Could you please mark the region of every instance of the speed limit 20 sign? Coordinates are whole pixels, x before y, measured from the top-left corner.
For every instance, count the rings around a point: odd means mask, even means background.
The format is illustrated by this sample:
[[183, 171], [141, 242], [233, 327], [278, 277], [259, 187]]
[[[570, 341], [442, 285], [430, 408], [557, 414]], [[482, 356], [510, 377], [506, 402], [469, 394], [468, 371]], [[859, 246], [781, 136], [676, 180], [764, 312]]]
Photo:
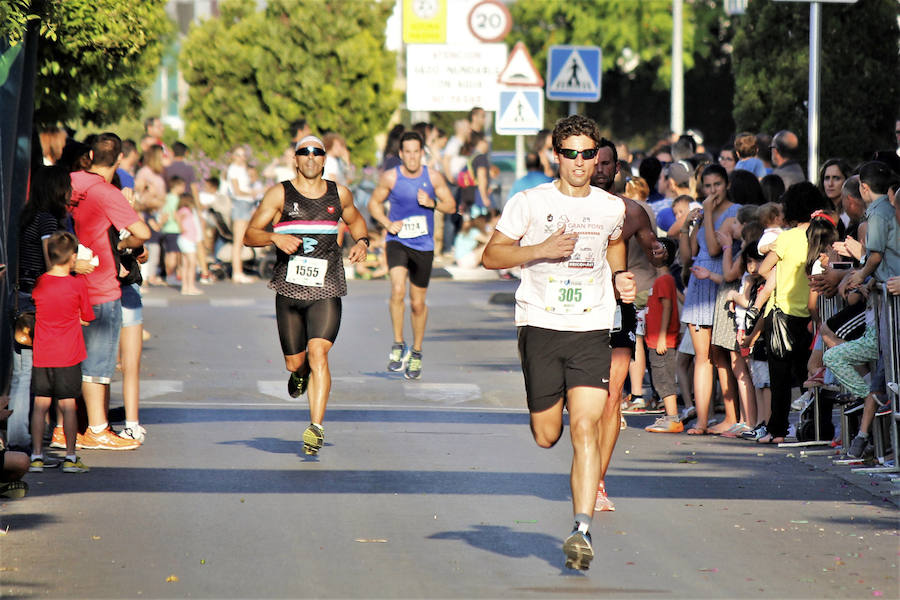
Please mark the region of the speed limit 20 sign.
[[512, 26], [512, 19], [509, 11], [503, 2], [499, 0], [484, 0], [475, 4], [468, 15], [468, 25], [471, 32], [475, 37], [484, 42], [490, 43], [502, 41], [510, 31]]

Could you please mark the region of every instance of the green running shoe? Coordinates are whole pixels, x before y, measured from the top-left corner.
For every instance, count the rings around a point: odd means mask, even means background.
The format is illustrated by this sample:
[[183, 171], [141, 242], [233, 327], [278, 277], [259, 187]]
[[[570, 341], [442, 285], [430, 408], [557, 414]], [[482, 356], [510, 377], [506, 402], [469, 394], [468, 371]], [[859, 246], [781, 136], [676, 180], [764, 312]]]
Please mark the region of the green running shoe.
[[324, 444], [324, 429], [311, 423], [305, 430], [303, 433], [303, 449], [305, 454], [310, 455], [317, 455], [318, 451]]
[[409, 353], [409, 361], [404, 375], [406, 379], [420, 379], [422, 372], [422, 353], [414, 350]]
[[404, 343], [396, 343], [392, 345], [389, 357], [388, 371], [398, 372], [403, 371], [409, 359], [410, 355], [409, 350]]
[[20, 480], [4, 483], [0, 483], [0, 498], [17, 499], [24, 497], [27, 493], [29, 488], [27, 483]]
[[84, 473], [90, 470], [81, 460], [82, 459], [75, 457], [77, 458], [73, 461], [66, 459], [62, 464], [62, 471], [65, 473]]
[[308, 386], [309, 380], [309, 372], [304, 376], [297, 375], [297, 372], [292, 372], [289, 378], [287, 385], [289, 395], [293, 398], [297, 398], [304, 394]]

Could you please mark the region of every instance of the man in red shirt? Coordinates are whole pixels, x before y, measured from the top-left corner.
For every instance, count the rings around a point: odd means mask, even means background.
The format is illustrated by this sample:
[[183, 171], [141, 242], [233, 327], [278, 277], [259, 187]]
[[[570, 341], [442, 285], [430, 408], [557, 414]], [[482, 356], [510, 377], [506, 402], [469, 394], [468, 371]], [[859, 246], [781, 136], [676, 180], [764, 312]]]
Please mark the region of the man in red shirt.
[[128, 231], [131, 235], [118, 243], [119, 247], [137, 248], [150, 237], [150, 229], [140, 218], [122, 192], [110, 183], [122, 157], [122, 142], [115, 133], [103, 133], [98, 136], [91, 149], [92, 165], [89, 170], [72, 173], [72, 194], [70, 209], [76, 234], [81, 245], [90, 249], [99, 260], [99, 264], [86, 278], [89, 300], [96, 318], [84, 330], [87, 358], [82, 364], [82, 392], [86, 406], [89, 426], [80, 445], [86, 449], [130, 450], [139, 446], [140, 442], [121, 438], [109, 428], [106, 410], [108, 404], [109, 384], [115, 370], [117, 348], [122, 319], [121, 294], [109, 232], [111, 227], [117, 232]]

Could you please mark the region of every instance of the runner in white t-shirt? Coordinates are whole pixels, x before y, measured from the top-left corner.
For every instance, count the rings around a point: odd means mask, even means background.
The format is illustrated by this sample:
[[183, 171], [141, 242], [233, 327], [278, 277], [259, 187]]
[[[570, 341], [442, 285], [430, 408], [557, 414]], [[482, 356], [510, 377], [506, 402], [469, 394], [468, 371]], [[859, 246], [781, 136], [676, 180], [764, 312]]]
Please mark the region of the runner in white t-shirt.
[[621, 235], [626, 207], [620, 199], [590, 185], [601, 137], [595, 122], [578, 114], [559, 120], [553, 132], [553, 148], [559, 163], [559, 179], [513, 195], [508, 203], [485, 250], [483, 260], [486, 268], [501, 269], [522, 265], [522, 280], [516, 294], [516, 319], [518, 342], [534, 439], [540, 447], [551, 448], [563, 434], [563, 408], [568, 408], [574, 452], [571, 479], [576, 527], [563, 546], [567, 568], [588, 569], [593, 553], [589, 531], [601, 469], [599, 425], [608, 396], [610, 363], [609, 330], [615, 327], [616, 290], [624, 302], [632, 302], [636, 293], [632, 274], [625, 271], [626, 247]]

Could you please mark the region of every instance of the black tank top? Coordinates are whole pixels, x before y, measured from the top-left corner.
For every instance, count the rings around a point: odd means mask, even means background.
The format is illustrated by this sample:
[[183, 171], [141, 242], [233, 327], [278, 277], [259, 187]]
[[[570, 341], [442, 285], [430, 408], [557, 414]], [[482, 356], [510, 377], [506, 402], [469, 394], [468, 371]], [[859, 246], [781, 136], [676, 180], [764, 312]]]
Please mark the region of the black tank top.
[[[327, 187], [325, 194], [318, 198], [308, 198], [300, 194], [290, 181], [283, 181], [284, 203], [280, 221], [274, 227], [275, 233], [294, 235], [302, 241], [295, 254], [289, 256], [279, 249], [272, 279], [268, 286], [280, 295], [301, 300], [316, 300], [344, 296], [347, 292], [341, 249], [337, 242], [338, 224], [342, 214], [341, 204], [336, 183], [325, 179]], [[289, 282], [288, 277], [296, 282]]]

